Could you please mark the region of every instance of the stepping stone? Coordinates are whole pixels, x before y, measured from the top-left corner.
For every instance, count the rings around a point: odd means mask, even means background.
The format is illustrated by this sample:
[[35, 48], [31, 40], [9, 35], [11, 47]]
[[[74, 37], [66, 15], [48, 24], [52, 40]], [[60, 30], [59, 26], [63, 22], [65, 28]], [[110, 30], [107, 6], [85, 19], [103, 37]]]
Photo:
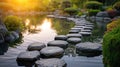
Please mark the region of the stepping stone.
[[73, 27], [75, 28], [71, 28], [71, 30], [75, 30], [82, 31], [80, 30], [84, 28], [77, 28]]
[[102, 50], [101, 47], [102, 49], [102, 45], [97, 43], [86, 42], [84, 43], [80, 43], [76, 45], [76, 51], [79, 55], [90, 56], [97, 56], [101, 54]]
[[81, 42], [81, 39], [79, 38], [75, 38], [71, 37], [73, 38], [69, 38], [66, 40], [70, 43], [76, 44]]
[[39, 51], [47, 46], [43, 43], [37, 42], [30, 44], [27, 49], [28, 51], [32, 51], [36, 50]]
[[83, 36], [91, 36], [93, 34], [90, 32], [78, 32]]
[[63, 56], [64, 52], [64, 50], [62, 48], [58, 47], [47, 47], [43, 48], [40, 52], [41, 54], [41, 58], [61, 58]]
[[85, 25], [85, 27], [94, 27], [94, 25]]
[[66, 41], [59, 40], [56, 40], [48, 42], [48, 44], [46, 45], [51, 46], [55, 46], [60, 47], [64, 49], [66, 49], [68, 45], [68, 42]]
[[55, 35], [55, 40], [67, 40], [67, 36], [63, 35], [57, 35], [56, 37]]
[[69, 33], [79, 33], [81, 31], [77, 30], [70, 30]]
[[82, 29], [81, 32], [91, 32], [91, 30]]
[[83, 28], [85, 26], [76, 26], [73, 28]]
[[86, 25], [94, 25], [94, 23], [86, 23]]
[[36, 61], [35, 65], [37, 66], [35, 67], [66, 67], [67, 65], [64, 60], [63, 60], [56, 58], [51, 58], [49, 59], [43, 59]]
[[92, 30], [94, 28], [92, 27], [85, 27], [82, 29], [87, 30]]
[[35, 64], [35, 61], [39, 60], [40, 56], [40, 52], [38, 51], [25, 51], [27, 52], [22, 52], [18, 55], [16, 60], [18, 65], [18, 66], [22, 66], [31, 67]]
[[79, 34], [67, 34], [68, 39], [69, 38], [72, 37], [81, 38], [82, 36], [82, 35], [78, 33]]

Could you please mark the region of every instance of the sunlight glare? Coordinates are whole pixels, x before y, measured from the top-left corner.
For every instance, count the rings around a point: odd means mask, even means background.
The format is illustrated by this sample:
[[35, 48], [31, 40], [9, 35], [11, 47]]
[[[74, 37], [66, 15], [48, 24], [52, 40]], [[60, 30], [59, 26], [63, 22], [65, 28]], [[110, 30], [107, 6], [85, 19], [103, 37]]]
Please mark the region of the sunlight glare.
[[51, 21], [47, 19], [46, 18], [41, 26], [42, 31], [43, 30], [50, 29], [51, 27]]
[[27, 27], [30, 23], [30, 20], [28, 19], [25, 20], [25, 24]]

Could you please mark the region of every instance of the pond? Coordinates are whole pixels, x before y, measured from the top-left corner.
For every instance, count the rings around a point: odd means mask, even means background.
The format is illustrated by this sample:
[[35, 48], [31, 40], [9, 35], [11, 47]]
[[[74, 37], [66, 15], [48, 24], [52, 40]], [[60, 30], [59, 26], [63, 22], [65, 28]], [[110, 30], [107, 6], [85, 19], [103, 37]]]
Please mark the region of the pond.
[[[22, 43], [17, 46], [14, 48], [10, 47], [5, 55], [1, 55], [0, 58], [1, 59], [0, 62], [0, 67], [10, 67], [8, 66], [15, 67], [20, 67], [18, 66], [17, 66], [16, 59], [17, 55], [21, 52], [26, 51], [27, 47], [30, 43], [37, 42], [41, 42], [46, 44], [50, 41], [53, 41], [55, 36], [58, 35], [64, 35], [68, 34], [69, 30], [74, 26], [74, 22], [70, 21], [68, 21], [65, 19], [59, 19], [47, 18], [44, 16], [29, 16], [27, 17], [22, 17], [24, 22], [25, 22], [26, 29], [24, 30], [23, 35], [24, 36], [22, 40]], [[65, 55], [61, 58], [64, 59], [67, 64], [67, 67], [103, 67], [102, 59], [102, 55], [93, 57], [78, 56], [78, 55], [75, 50], [76, 50], [74, 46], [72, 45], [67, 48], [69, 49], [66, 49]], [[89, 40], [87, 37], [86, 40], [87, 38], [89, 42]], [[84, 38], [84, 40], [83, 43], [85, 40]]]

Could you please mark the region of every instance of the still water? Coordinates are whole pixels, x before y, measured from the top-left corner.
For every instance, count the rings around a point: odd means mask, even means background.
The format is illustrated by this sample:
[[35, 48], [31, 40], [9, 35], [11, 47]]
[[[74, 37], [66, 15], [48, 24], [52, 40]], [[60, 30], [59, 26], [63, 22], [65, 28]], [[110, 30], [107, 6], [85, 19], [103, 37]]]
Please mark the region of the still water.
[[[23, 20], [26, 28], [24, 32], [23, 31], [23, 36], [24, 36], [22, 40], [22, 43], [20, 44], [14, 48], [10, 47], [6, 54], [2, 56], [0, 56], [0, 67], [11, 67], [9, 66], [14, 67], [20, 67], [18, 66], [17, 66], [16, 59], [17, 55], [21, 52], [26, 51], [27, 47], [30, 43], [37, 42], [41, 42], [46, 44], [50, 41], [54, 40], [54, 37], [57, 35], [61, 34], [65, 35], [69, 33], [68, 32], [74, 25], [74, 23], [63, 19], [62, 20], [58, 19], [54, 19], [50, 18], [42, 17], [42, 19], [39, 17], [23, 17]], [[100, 56], [92, 57], [78, 56], [75, 51], [75, 47], [73, 46], [71, 46], [67, 49], [66, 50], [65, 55], [61, 58], [64, 59], [66, 61], [67, 65], [67, 67], [103, 67], [102, 58], [101, 54]]]

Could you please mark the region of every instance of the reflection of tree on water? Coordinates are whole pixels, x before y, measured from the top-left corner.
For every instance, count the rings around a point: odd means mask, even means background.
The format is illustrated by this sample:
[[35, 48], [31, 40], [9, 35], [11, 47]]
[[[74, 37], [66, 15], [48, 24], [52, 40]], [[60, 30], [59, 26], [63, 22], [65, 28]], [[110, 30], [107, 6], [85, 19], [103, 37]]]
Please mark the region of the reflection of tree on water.
[[70, 57], [76, 57], [77, 53], [76, 55], [76, 50], [75, 45], [69, 44], [69, 46], [65, 51], [65, 55], [66, 55]]
[[74, 23], [72, 22], [68, 22], [67, 20], [63, 20], [63, 19], [58, 21], [58, 19], [53, 19], [53, 27], [57, 32], [58, 36], [60, 34], [65, 34], [63, 35], [68, 34], [70, 27], [71, 29], [74, 25]]

